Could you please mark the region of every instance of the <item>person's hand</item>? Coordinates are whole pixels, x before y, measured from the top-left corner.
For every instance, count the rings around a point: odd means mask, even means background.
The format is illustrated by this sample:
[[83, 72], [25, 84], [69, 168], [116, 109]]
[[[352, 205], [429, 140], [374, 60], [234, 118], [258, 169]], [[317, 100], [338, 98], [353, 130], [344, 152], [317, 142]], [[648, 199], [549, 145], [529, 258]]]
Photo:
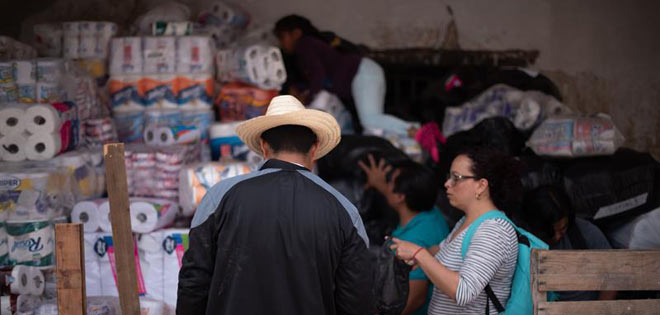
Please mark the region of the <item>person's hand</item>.
[[[369, 165], [366, 165], [363, 161], [358, 161], [359, 167], [364, 171], [367, 176], [367, 180], [365, 184], [365, 189], [371, 187], [372, 187], [384, 194], [387, 192], [388, 184], [386, 177], [387, 173], [391, 171], [392, 167], [391, 165], [387, 165], [384, 159], [381, 158], [377, 164], [376, 163], [373, 155], [369, 154], [368, 157]], [[391, 182], [393, 182], [399, 172], [398, 173], [398, 169], [392, 176]]]
[[395, 238], [392, 238], [392, 242], [395, 244], [390, 245], [390, 249], [396, 250], [396, 256], [410, 265], [415, 265], [415, 261], [414, 259], [416, 254], [418, 254], [421, 250], [425, 250], [422, 247], [411, 242], [406, 241]]

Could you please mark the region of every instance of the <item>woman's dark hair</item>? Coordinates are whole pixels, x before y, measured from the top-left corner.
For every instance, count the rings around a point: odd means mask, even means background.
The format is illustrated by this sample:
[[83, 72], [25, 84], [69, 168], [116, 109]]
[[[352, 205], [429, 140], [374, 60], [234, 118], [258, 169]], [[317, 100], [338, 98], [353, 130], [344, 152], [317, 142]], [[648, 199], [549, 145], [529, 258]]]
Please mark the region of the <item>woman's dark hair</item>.
[[274, 28], [273, 33], [277, 36], [283, 32], [288, 32], [292, 31], [296, 29], [300, 29], [303, 35], [318, 36], [319, 31], [307, 18], [297, 15], [288, 15], [278, 20], [275, 24]]
[[424, 166], [413, 161], [403, 161], [393, 165], [393, 169], [400, 171], [399, 175], [395, 178], [393, 192], [404, 194], [406, 204], [411, 210], [419, 212], [426, 211], [432, 209], [438, 196], [439, 185], [433, 171]]
[[298, 125], [284, 125], [272, 128], [265, 131], [261, 134], [261, 138], [267, 143], [268, 143], [275, 153], [281, 152], [281, 151], [306, 154], [317, 141], [317, 136], [312, 130], [306, 127]]
[[522, 197], [521, 170], [520, 162], [511, 156], [506, 154], [488, 149], [478, 149], [472, 148], [463, 151], [456, 156], [465, 155], [471, 160], [471, 172], [480, 179], [486, 179], [489, 184], [489, 188], [490, 198], [498, 209], [510, 215], [519, 209]]
[[564, 190], [556, 186], [541, 186], [525, 194], [523, 201], [523, 206], [520, 215], [521, 223], [533, 234], [545, 241], [553, 239], [554, 233], [554, 224], [566, 216], [569, 220], [569, 226], [574, 220], [574, 212], [572, 209], [570, 201]]

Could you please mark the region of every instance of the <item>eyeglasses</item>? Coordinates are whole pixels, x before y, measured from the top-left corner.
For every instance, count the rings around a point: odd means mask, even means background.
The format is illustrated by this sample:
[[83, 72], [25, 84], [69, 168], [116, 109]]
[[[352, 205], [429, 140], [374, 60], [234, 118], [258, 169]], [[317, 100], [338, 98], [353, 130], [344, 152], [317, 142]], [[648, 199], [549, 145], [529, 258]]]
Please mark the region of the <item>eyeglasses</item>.
[[450, 186], [454, 186], [460, 181], [466, 179], [479, 179], [479, 177], [477, 176], [462, 175], [454, 173], [448, 173], [446, 178], [449, 182]]

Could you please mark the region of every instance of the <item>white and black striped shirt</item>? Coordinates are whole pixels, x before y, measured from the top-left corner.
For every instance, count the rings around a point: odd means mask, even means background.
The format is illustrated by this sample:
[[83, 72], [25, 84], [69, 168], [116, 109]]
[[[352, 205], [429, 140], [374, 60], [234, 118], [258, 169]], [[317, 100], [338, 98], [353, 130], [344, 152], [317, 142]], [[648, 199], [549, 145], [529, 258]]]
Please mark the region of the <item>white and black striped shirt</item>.
[[[511, 224], [502, 219], [490, 219], [483, 221], [474, 233], [464, 262], [461, 255], [462, 244], [467, 228], [451, 241], [449, 240], [466, 219], [462, 218], [456, 225], [451, 233], [439, 246], [439, 250], [435, 257], [439, 261], [446, 267], [451, 270], [459, 273], [459, 280], [455, 302], [435, 286], [429, 308], [429, 314], [477, 314], [481, 315], [485, 313], [487, 296], [484, 290], [485, 286], [489, 284], [500, 302], [505, 306], [510, 294], [511, 284], [517, 258], [517, 239], [515, 231]], [[489, 310], [491, 314], [498, 314], [492, 303]]]

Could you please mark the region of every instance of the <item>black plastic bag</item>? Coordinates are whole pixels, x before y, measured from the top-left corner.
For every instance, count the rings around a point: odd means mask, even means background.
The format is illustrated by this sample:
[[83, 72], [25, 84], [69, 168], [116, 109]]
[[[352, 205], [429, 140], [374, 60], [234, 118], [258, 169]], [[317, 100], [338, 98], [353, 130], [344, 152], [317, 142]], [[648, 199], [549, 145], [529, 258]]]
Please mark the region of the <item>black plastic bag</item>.
[[407, 302], [409, 291], [409, 274], [411, 267], [401, 260], [397, 259], [393, 251], [388, 248], [389, 242], [384, 245], [377, 247], [372, 245], [371, 250], [374, 255], [374, 261], [375, 265], [374, 272], [374, 296], [376, 297], [378, 314], [384, 315], [399, 314], [404, 310]]

